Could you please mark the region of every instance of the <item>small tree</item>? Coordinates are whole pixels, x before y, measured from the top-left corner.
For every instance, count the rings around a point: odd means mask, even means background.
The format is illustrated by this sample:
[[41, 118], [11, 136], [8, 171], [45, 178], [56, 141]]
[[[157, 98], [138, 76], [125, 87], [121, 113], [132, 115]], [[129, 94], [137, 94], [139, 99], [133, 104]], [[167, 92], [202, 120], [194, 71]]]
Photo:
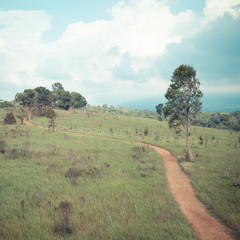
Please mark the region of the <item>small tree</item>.
[[52, 119], [56, 118], [56, 114], [52, 107], [47, 106], [46, 108], [45, 115], [46, 117]]
[[196, 70], [192, 66], [186, 65], [180, 65], [173, 73], [171, 83], [165, 95], [166, 99], [168, 100], [163, 110], [165, 117], [169, 117], [169, 126], [175, 128], [176, 132], [180, 131], [180, 125], [185, 126], [186, 130], [186, 144], [188, 156], [191, 162], [193, 161], [193, 157], [191, 153], [189, 144], [190, 128], [191, 121], [195, 118], [197, 113], [201, 110], [201, 104], [200, 100], [203, 95], [199, 89], [200, 83], [196, 76]]
[[31, 119], [32, 117], [32, 109], [33, 107], [36, 103], [36, 92], [34, 90], [30, 89], [25, 89], [23, 93], [17, 93], [15, 97], [15, 101], [17, 102], [24, 107], [28, 107], [28, 119]]
[[159, 104], [155, 106], [156, 110], [159, 115], [158, 119], [161, 121], [162, 119], [163, 105], [164, 104]]
[[52, 127], [52, 131], [54, 131], [55, 125], [55, 121], [56, 115], [52, 107], [48, 107], [48, 105], [46, 108], [45, 115], [48, 119], [49, 117], [49, 125], [48, 123], [49, 130], [49, 132], [51, 127]]
[[145, 127], [144, 134], [146, 137], [148, 134], [148, 129], [149, 128]]

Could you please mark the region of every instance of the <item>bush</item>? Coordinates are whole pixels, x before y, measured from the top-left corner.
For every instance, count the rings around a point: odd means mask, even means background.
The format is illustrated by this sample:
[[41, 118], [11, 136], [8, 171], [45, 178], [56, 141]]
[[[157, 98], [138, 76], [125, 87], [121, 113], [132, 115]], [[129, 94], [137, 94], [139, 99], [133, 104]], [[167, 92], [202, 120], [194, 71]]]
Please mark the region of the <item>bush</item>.
[[16, 120], [12, 112], [8, 113], [7, 113], [4, 119], [4, 124], [16, 124]]
[[148, 134], [148, 128], [146, 127], [144, 131], [144, 135], [147, 136]]
[[56, 115], [52, 107], [48, 107], [47, 105], [46, 109], [45, 114], [46, 117], [52, 119], [56, 118]]
[[203, 140], [202, 136], [199, 136], [199, 144], [203, 144]]

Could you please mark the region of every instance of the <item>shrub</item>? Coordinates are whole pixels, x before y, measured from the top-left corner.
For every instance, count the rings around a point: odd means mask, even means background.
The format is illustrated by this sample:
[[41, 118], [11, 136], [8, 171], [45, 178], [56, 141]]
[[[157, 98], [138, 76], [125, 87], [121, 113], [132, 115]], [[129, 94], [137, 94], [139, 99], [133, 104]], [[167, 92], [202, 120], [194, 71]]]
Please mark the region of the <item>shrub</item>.
[[148, 128], [146, 127], [144, 131], [144, 135], [147, 136], [148, 134]]
[[203, 140], [202, 136], [199, 136], [199, 144], [203, 144]]
[[46, 117], [52, 119], [56, 118], [56, 115], [52, 107], [48, 107], [47, 105], [46, 109], [45, 114]]
[[8, 113], [7, 113], [4, 119], [4, 124], [16, 124], [16, 120], [12, 112]]

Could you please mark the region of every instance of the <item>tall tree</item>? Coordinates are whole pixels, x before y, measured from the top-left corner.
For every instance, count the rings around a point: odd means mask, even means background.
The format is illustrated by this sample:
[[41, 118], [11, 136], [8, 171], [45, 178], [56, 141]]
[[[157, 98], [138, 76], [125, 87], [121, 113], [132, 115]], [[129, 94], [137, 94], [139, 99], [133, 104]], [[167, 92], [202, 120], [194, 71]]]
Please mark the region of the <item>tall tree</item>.
[[163, 110], [165, 117], [169, 117], [169, 126], [174, 127], [176, 131], [179, 131], [181, 125], [186, 127], [186, 144], [188, 156], [191, 162], [193, 161], [193, 157], [190, 150], [189, 140], [190, 132], [190, 126], [191, 122], [196, 116], [196, 115], [200, 110], [202, 105], [200, 100], [203, 95], [199, 88], [200, 82], [196, 76], [196, 70], [192, 66], [186, 65], [180, 65], [173, 73], [172, 80], [171, 78], [171, 83], [165, 95], [167, 102]]
[[30, 89], [25, 89], [23, 93], [17, 93], [15, 96], [15, 101], [19, 102], [19, 104], [25, 107], [28, 107], [28, 118], [31, 119], [32, 117], [32, 109], [36, 102], [36, 92], [34, 90]]

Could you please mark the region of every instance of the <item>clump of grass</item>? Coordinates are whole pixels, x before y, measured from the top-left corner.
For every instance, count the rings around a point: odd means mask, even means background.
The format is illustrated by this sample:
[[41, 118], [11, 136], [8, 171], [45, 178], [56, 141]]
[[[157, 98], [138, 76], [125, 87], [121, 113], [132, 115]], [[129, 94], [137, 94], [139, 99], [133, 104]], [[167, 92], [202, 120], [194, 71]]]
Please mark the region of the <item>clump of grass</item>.
[[73, 233], [73, 229], [70, 225], [70, 218], [72, 214], [72, 205], [70, 202], [66, 201], [62, 201], [56, 209], [58, 217], [54, 225], [54, 232], [62, 236], [66, 235], [71, 234]]
[[6, 151], [6, 145], [5, 141], [1, 140], [0, 143], [0, 153], [4, 154]]
[[93, 178], [96, 177], [100, 176], [101, 170], [99, 168], [95, 167], [92, 167], [88, 166], [90, 167], [80, 169], [80, 168], [75, 167], [69, 168], [65, 174], [66, 179], [67, 178], [70, 178], [72, 180], [82, 176], [89, 176]]

